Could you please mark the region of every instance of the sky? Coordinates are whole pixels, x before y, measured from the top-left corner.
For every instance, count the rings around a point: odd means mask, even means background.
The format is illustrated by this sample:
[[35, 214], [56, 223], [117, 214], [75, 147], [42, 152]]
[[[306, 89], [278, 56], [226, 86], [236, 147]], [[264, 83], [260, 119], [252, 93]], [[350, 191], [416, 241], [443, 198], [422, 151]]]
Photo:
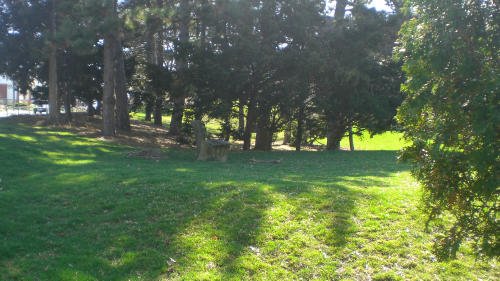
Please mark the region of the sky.
[[[370, 4], [368, 4], [368, 7], [372, 8], [372, 7], [380, 11], [385, 11], [390, 12], [391, 10], [392, 9], [388, 6], [386, 4], [385, 0], [372, 0]], [[329, 0], [327, 4], [327, 7], [331, 9], [335, 7], [335, 1], [333, 0]]]
[[385, 0], [373, 0], [371, 4], [367, 5], [370, 7], [373, 7], [378, 10], [389, 11], [391, 11], [390, 7], [386, 5]]

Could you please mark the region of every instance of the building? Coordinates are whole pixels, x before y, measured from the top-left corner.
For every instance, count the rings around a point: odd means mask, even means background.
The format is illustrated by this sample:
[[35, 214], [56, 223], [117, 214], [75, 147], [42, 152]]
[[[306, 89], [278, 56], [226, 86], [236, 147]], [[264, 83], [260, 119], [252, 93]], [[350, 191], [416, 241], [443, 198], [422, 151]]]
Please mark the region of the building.
[[17, 90], [15, 89], [14, 82], [8, 79], [8, 78], [4, 76], [0, 76], [0, 104], [7, 105], [13, 105], [18, 103], [19, 101], [19, 96]]

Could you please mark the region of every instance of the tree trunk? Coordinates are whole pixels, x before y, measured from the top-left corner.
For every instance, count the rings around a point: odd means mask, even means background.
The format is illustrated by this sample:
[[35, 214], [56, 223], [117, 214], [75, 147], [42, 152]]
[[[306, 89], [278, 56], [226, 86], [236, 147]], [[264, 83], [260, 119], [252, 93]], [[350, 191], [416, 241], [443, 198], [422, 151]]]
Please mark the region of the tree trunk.
[[115, 65], [115, 85], [116, 105], [116, 123], [117, 129], [124, 131], [130, 131], [130, 119], [129, 112], [127, 91], [126, 86], [126, 79], [124, 61], [124, 56], [122, 46], [122, 42], [121, 38], [116, 40], [116, 44], [115, 48], [116, 50]]
[[[327, 150], [336, 150], [340, 149], [340, 142], [344, 135], [347, 127], [343, 124], [343, 119], [340, 113], [336, 116], [331, 112], [328, 117], [327, 124]], [[335, 8], [334, 18], [335, 22], [334, 28], [338, 31], [342, 29], [343, 24], [347, 5], [347, 0], [337, 0]]]
[[286, 120], [286, 126], [284, 132], [283, 145], [289, 145], [291, 141], [292, 133], [292, 121], [291, 114], [289, 114], [287, 113], [285, 117], [284, 115], [284, 119]]
[[[156, 65], [159, 68], [163, 68], [164, 57], [163, 54], [164, 51], [163, 46], [163, 24], [161, 23], [161, 19], [157, 19], [160, 23], [159, 30], [156, 30], [156, 36], [153, 36], [152, 40], [153, 44], [152, 53], [151, 63]], [[165, 94], [164, 89], [156, 89], [154, 105], [154, 125], [159, 126], [163, 126], [163, 121], [162, 119], [163, 115], [164, 96]], [[163, 0], [157, 0], [156, 6], [160, 9], [163, 5]]]
[[193, 111], [194, 120], [202, 120], [203, 118], [203, 106], [202, 102], [198, 99], [195, 99], [193, 105]]
[[154, 106], [152, 101], [151, 100], [147, 100], [145, 104], [145, 121], [151, 121], [152, 119], [152, 114]]
[[256, 137], [255, 150], [268, 151], [272, 150], [272, 139], [273, 135], [272, 131], [265, 125], [268, 125], [268, 122], [257, 122], [257, 130]]
[[291, 121], [287, 123], [284, 133], [283, 143], [281, 144], [285, 145], [289, 145], [291, 142], [291, 138], [292, 134], [291, 127], [292, 123]]
[[334, 20], [338, 22], [340, 22], [344, 20], [346, 10], [347, 2], [349, 1], [345, 0], [337, 0], [336, 3], [334, 15]]
[[238, 110], [238, 135], [241, 139], [243, 133], [245, 129], [245, 118], [244, 107], [244, 103], [243, 98], [241, 98], [239, 99]]
[[223, 138], [225, 141], [229, 141], [230, 137], [231, 129], [231, 117], [229, 112], [223, 119], [224, 119], [222, 126], [222, 134]]
[[184, 113], [185, 103], [185, 96], [183, 95], [179, 97], [174, 98], [174, 103], [172, 115], [169, 132], [172, 135], [180, 135], [180, 134], [182, 130], [182, 121]]
[[257, 122], [255, 150], [270, 151], [272, 148], [272, 141], [273, 133], [270, 127], [270, 109], [266, 106], [259, 108], [259, 116]]
[[254, 130], [256, 119], [257, 114], [256, 111], [256, 107], [255, 98], [251, 97], [249, 102], [248, 105], [246, 122], [246, 126], [244, 132], [243, 139], [244, 143], [243, 146], [243, 150], [249, 150], [251, 146], [251, 141], [252, 133]]
[[67, 86], [67, 84], [65, 84], [64, 91], [65, 89], [64, 100], [65, 117], [65, 121], [70, 122], [72, 121], [71, 105], [72, 101], [72, 96]]
[[115, 108], [114, 87], [114, 69], [115, 41], [112, 37], [114, 35], [106, 34], [104, 40], [104, 47], [103, 62], [104, 66], [103, 73], [103, 80], [104, 84], [103, 95], [103, 136], [108, 137], [115, 135], [115, 119], [114, 114]]
[[154, 119], [154, 125], [158, 126], [162, 126], [162, 119], [163, 101], [163, 96], [156, 95], [158, 96], [155, 97], [154, 110], [154, 115], [153, 113]]
[[353, 129], [351, 124], [348, 129], [349, 135], [349, 139], [350, 151], [354, 151], [355, 150], [353, 136]]
[[341, 117], [342, 116], [334, 116], [336, 117], [331, 117], [328, 119], [327, 138], [327, 150], [336, 150], [340, 149], [340, 142], [343, 137], [344, 136], [346, 131], [346, 127]]
[[304, 105], [301, 105], [299, 109], [299, 111], [297, 121], [297, 131], [295, 141], [295, 145], [296, 151], [300, 151], [301, 150], [301, 146], [303, 142], [303, 136], [304, 114], [305, 108], [304, 110]]
[[54, 43], [56, 32], [56, 0], [52, 0], [51, 15], [51, 25], [50, 25], [52, 40], [49, 44], [50, 44], [49, 57], [49, 103], [49, 123], [56, 123], [59, 121], [58, 94], [58, 87], [57, 64], [57, 46], [55, 41]]
[[[174, 105], [170, 127], [169, 133], [172, 135], [178, 135], [181, 133], [182, 123], [184, 112], [185, 106], [186, 92], [186, 87], [180, 86], [177, 95], [174, 99]], [[185, 48], [189, 40], [189, 24], [190, 20], [189, 5], [189, 0], [181, 0], [179, 8], [181, 17], [179, 31], [179, 39], [181, 48]], [[182, 77], [183, 76], [183, 72], [187, 71], [188, 66], [186, 58], [182, 57], [178, 59], [178, 70]]]

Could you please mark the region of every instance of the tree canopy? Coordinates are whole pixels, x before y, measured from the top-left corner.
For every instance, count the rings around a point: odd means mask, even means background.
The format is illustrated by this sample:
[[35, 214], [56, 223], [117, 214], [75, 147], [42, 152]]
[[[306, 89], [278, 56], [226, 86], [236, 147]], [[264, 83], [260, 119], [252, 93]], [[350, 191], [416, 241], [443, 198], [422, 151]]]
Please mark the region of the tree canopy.
[[[390, 128], [395, 109], [402, 99], [397, 85], [400, 80], [399, 66], [390, 62], [390, 55], [395, 36], [400, 24], [399, 13], [389, 14], [365, 7], [366, 1], [336, 1], [335, 16], [326, 10], [325, 1], [266, 0], [262, 1], [195, 1], [183, 0], [71, 1], [61, 0], [17, 1], [1, 0], [2, 18], [0, 52], [5, 59], [0, 67], [0, 71], [18, 81], [27, 89], [35, 80], [49, 88], [49, 101], [54, 109], [63, 104], [70, 110], [70, 101], [76, 98], [87, 103], [91, 113], [94, 100], [103, 105], [104, 135], [114, 135], [115, 129], [128, 130], [128, 104], [145, 109], [147, 120], [153, 116], [155, 125], [162, 125], [162, 113], [171, 113], [170, 134], [181, 135], [189, 130], [189, 121], [207, 116], [221, 120], [221, 137], [227, 139], [232, 136], [244, 140], [244, 148], [249, 150], [252, 133], [256, 133], [256, 149], [269, 150], [277, 132], [285, 129], [298, 147], [319, 137], [330, 136], [328, 148], [337, 150], [339, 140], [351, 128], [377, 130]], [[232, 119], [238, 119], [236, 127]]]

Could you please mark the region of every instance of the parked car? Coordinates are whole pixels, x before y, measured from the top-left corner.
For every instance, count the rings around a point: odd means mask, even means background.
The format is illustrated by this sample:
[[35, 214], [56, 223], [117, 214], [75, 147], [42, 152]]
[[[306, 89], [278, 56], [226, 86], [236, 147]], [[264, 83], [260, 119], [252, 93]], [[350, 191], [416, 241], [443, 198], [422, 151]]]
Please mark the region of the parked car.
[[36, 103], [35, 101], [35, 106], [33, 110], [34, 114], [36, 115], [38, 113], [42, 114], [43, 113], [48, 114], [48, 103], [45, 101], [37, 101]]

